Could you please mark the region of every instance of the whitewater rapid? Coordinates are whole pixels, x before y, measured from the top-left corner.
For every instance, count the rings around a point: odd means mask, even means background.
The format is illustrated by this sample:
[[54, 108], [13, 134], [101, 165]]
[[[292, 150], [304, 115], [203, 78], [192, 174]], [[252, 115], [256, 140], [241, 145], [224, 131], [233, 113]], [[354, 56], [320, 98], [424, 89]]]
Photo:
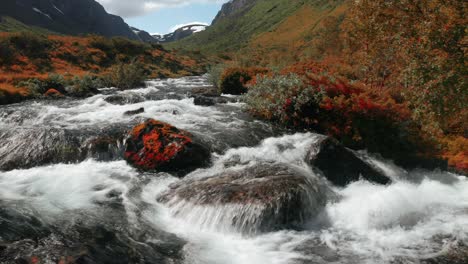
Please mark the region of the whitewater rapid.
[[[316, 175], [304, 160], [310, 147], [317, 139], [317, 135], [309, 133], [290, 133], [253, 119], [244, 113], [242, 102], [208, 107], [197, 106], [186, 95], [190, 88], [208, 86], [203, 77], [149, 81], [147, 88], [121, 92], [111, 90], [84, 100], [42, 101], [19, 104], [0, 108], [0, 133], [7, 133], [13, 129], [19, 132], [11, 136], [10, 144], [32, 129], [42, 127], [74, 131], [88, 131], [92, 134], [116, 125], [129, 127], [146, 118], [158, 119], [203, 136], [212, 146], [212, 166], [192, 172], [185, 177], [197, 179], [223, 172], [231, 164], [237, 164], [229, 170], [238, 170], [261, 163], [286, 163], [304, 172], [313, 180], [320, 179], [328, 190], [327, 202], [323, 209], [308, 221], [307, 229], [301, 231], [283, 230], [266, 233], [243, 233], [230, 224], [237, 213], [247, 213], [255, 217], [255, 209], [236, 204], [222, 207], [196, 206], [185, 203], [161, 204], [156, 198], [181, 179], [166, 173], [141, 173], [122, 160], [100, 161], [90, 158], [78, 163], [46, 165], [0, 172], [0, 206], [26, 213], [33, 214], [45, 223], [58, 226], [84, 218], [93, 223], [112, 223], [111, 212], [122, 209], [131, 229], [140, 221], [148, 222], [149, 227], [171, 233], [187, 242], [183, 247], [183, 264], [283, 264], [306, 263], [413, 263], [442, 254], [452, 245], [458, 243], [468, 244], [468, 178], [442, 171], [406, 171], [385, 160], [363, 153], [366, 159], [386, 173], [393, 181], [388, 185], [378, 185], [362, 180], [342, 188], [331, 185]], [[129, 93], [142, 98], [140, 102], [117, 105], [106, 102], [105, 97]], [[136, 116], [126, 116], [122, 113], [144, 107], [145, 112]], [[155, 243], [159, 238], [147, 238], [146, 243]], [[0, 232], [0, 242], [4, 239]]]

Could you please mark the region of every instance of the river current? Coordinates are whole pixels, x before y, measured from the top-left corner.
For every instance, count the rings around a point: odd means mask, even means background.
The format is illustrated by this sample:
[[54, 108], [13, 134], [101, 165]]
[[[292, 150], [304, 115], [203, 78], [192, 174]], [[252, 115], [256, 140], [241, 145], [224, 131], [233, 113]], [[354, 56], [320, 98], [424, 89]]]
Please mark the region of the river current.
[[[362, 180], [340, 188], [320, 179], [333, 194], [326, 197], [326, 205], [310, 220], [305, 230], [286, 230], [246, 233], [232, 225], [232, 218], [241, 214], [255, 216], [255, 208], [248, 208], [244, 205], [202, 206], [182, 202], [167, 204], [159, 203], [157, 197], [180, 179], [170, 174], [141, 172], [128, 165], [121, 157], [123, 141], [114, 140], [106, 155], [85, 152], [89, 141], [107, 134], [113, 140], [113, 135], [127, 131], [136, 124], [150, 118], [166, 122], [199, 136], [212, 152], [212, 167], [197, 170], [184, 177], [194, 179], [223, 172], [227, 163], [235, 161], [239, 168], [262, 162], [288, 164], [301, 169], [314, 179], [318, 177], [304, 161], [307, 151], [319, 135], [309, 133], [294, 133], [255, 119], [245, 113], [243, 104], [234, 98], [227, 103], [210, 106], [197, 106], [189, 95], [194, 88], [209, 87], [205, 77], [184, 77], [186, 78], [148, 81], [146, 88], [123, 91], [102, 88], [102, 94], [84, 99], [40, 100], [0, 107], [0, 224], [0, 263], [24, 263], [14, 261], [37, 259], [42, 263], [55, 263], [61, 260], [69, 260], [84, 252], [93, 256], [76, 263], [169, 263], [210, 264], [379, 263], [416, 263], [442, 254], [457, 244], [468, 245], [468, 178], [445, 171], [406, 171], [391, 162], [363, 152], [362, 156], [393, 180], [390, 185], [378, 185]], [[144, 108], [145, 112], [135, 115], [124, 115], [125, 111]], [[104, 237], [111, 248], [103, 247], [95, 237]], [[68, 152], [72, 157], [63, 160], [56, 157]], [[139, 258], [130, 258], [130, 251], [137, 251]], [[110, 102], [109, 97], [120, 99], [118, 104]], [[82, 246], [87, 243], [96, 244], [96, 248], [89, 246]], [[63, 151], [64, 147], [71, 148], [69, 152]]]

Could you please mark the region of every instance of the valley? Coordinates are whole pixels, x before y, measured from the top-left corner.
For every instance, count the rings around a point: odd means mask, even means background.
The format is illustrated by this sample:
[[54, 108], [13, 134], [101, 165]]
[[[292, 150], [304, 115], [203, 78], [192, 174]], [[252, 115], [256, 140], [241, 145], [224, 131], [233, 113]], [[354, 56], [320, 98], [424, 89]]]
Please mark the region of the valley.
[[[158, 264], [468, 264], [468, 90], [466, 84], [466, 3], [459, 1], [234, 0], [212, 3], [207, 1], [179, 3], [156, 0], [131, 3], [88, 0], [5, 0], [0, 6], [0, 264], [26, 263], [45, 264], [151, 263]], [[187, 18], [166, 31], [153, 31], [154, 25], [129, 25], [136, 21], [164, 23], [158, 15], [170, 11], [175, 22], [181, 14]], [[196, 10], [213, 22], [206, 23], [191, 17]], [[215, 6], [217, 15], [207, 12]], [[109, 14], [109, 8], [123, 16]]]

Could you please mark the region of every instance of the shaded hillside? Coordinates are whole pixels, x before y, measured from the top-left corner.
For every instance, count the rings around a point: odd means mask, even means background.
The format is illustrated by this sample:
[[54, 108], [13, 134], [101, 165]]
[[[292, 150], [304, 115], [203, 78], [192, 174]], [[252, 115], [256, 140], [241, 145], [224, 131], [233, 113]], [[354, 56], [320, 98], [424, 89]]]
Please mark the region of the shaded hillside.
[[[339, 18], [346, 11], [346, 6], [342, 0], [333, 1], [313, 0], [290, 1], [282, 0], [259, 0], [253, 1], [235, 0], [224, 5], [212, 25], [205, 31], [176, 43], [167, 45], [168, 47], [195, 50], [213, 54], [226, 52], [233, 53], [239, 50], [253, 50], [256, 55], [272, 52], [279, 53], [285, 57], [291, 57], [291, 50], [298, 55], [307, 50], [307, 44], [317, 36], [322, 22], [329, 17]], [[271, 59], [276, 57], [268, 54]]]
[[95, 34], [110, 37], [117, 36], [121, 36], [137, 40], [138, 37], [124, 21], [121, 17], [109, 14], [105, 10], [99, 3], [93, 0], [3, 0], [1, 5], [0, 16], [12, 18], [28, 26], [43, 28], [54, 32], [71, 35], [88, 34]]

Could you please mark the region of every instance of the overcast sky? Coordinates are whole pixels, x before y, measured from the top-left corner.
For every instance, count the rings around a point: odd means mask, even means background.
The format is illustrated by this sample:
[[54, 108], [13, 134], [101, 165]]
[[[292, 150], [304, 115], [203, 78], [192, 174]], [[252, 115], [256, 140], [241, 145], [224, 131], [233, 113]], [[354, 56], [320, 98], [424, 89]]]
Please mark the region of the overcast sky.
[[221, 7], [222, 3], [228, 0], [96, 0], [104, 6], [109, 13], [115, 14], [123, 17], [128, 24], [152, 33], [167, 33], [177, 25], [181, 25], [193, 22], [205, 23], [209, 24], [213, 19]]

